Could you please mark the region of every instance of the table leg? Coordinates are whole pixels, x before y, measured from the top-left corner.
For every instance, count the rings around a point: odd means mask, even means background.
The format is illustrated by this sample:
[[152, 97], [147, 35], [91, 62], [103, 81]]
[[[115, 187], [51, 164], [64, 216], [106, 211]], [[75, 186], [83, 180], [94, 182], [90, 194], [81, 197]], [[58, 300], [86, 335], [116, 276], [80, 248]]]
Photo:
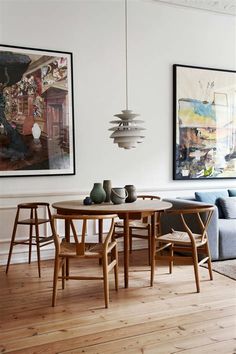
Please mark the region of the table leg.
[[127, 214], [124, 219], [124, 282], [125, 288], [128, 288], [128, 284], [129, 266], [129, 217]]
[[[102, 243], [103, 241], [102, 237], [103, 235], [103, 220], [101, 219], [99, 219], [98, 224], [98, 230], [99, 236], [98, 234], [99, 238], [99, 243]], [[99, 259], [99, 263], [101, 266], [102, 262], [102, 259]]]
[[[68, 243], [70, 240], [70, 222], [67, 220], [65, 220], [65, 238]], [[69, 260], [67, 257], [66, 262], [66, 276], [69, 276]]]
[[151, 275], [150, 286], [153, 286], [154, 279], [155, 263], [155, 257], [156, 239], [156, 227], [155, 223], [156, 221], [155, 212], [151, 217]]

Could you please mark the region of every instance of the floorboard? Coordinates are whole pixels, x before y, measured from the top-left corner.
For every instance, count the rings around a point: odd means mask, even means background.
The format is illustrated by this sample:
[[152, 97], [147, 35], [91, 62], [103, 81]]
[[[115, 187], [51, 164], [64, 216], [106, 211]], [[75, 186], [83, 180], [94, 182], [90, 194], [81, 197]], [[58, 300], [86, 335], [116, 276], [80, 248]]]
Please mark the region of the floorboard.
[[[103, 290], [102, 281], [69, 281], [63, 291], [59, 289], [56, 308], [51, 308], [53, 265], [53, 261], [42, 261], [42, 279], [37, 278], [37, 263], [11, 265], [7, 276], [4, 267], [0, 267], [1, 290], [0, 295], [0, 353], [42, 353], [46, 354], [63, 353], [115, 354], [124, 352], [128, 353], [163, 354], [173, 353], [184, 354], [207, 353], [236, 354], [236, 281], [214, 272], [214, 281], [208, 281], [208, 272], [205, 268], [201, 268], [201, 291], [198, 295], [195, 291], [194, 276], [192, 266], [182, 265], [175, 266], [173, 274], [169, 275], [165, 266], [158, 265], [153, 288], [149, 286], [150, 270], [146, 262], [147, 255], [145, 251], [134, 251], [131, 257], [130, 285], [129, 289], [124, 289], [122, 265], [120, 267], [120, 287], [118, 293], [114, 289], [114, 282], [112, 273], [110, 279], [110, 306], [107, 310], [104, 307]], [[81, 264], [79, 269], [73, 269], [82, 273], [100, 271], [99, 266], [92, 261]], [[119, 254], [120, 260], [122, 264], [122, 254]]]

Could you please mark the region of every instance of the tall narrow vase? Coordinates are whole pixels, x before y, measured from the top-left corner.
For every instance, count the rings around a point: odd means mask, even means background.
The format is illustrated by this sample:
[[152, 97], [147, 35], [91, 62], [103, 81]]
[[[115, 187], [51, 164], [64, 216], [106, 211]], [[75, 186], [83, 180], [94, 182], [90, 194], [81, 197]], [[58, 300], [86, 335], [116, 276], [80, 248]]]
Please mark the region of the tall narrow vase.
[[103, 188], [101, 183], [94, 183], [93, 189], [92, 189], [90, 193], [90, 197], [95, 204], [99, 204], [104, 202], [106, 197], [106, 194]]
[[111, 180], [104, 180], [103, 183], [103, 188], [105, 191], [106, 195], [105, 202], [110, 202], [111, 200], [110, 195], [111, 197]]

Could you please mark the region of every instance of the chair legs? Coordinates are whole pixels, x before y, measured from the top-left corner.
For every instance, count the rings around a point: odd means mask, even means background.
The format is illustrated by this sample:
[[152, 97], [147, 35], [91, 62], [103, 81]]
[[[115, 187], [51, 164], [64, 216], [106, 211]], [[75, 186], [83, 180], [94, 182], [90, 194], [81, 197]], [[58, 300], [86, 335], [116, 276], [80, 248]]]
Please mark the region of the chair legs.
[[206, 253], [208, 258], [207, 262], [208, 264], [208, 268], [210, 280], [213, 280], [213, 274], [212, 269], [211, 258], [209, 246], [208, 241], [205, 246]]
[[116, 291], [118, 291], [119, 286], [118, 277], [118, 252], [117, 243], [113, 249], [112, 248], [111, 255], [111, 261], [115, 260], [114, 270], [115, 286]]
[[[196, 247], [193, 247], [187, 251], [191, 252], [191, 256], [186, 257], [186, 259], [189, 258], [193, 261], [192, 262], [194, 270], [195, 281], [196, 285], [196, 289], [199, 294], [200, 290], [200, 283], [199, 270], [198, 255], [198, 251]], [[164, 247], [160, 247], [160, 251], [161, 250], [166, 247], [167, 248], [169, 249], [169, 255], [163, 257], [163, 259], [167, 259], [169, 262], [169, 273], [172, 273], [173, 266], [174, 252], [174, 244], [170, 243], [169, 246], [167, 243]], [[213, 275], [211, 263], [211, 259], [208, 242], [206, 243], [203, 250], [207, 257], [206, 256], [205, 262], [207, 259], [210, 280], [213, 280]], [[151, 268], [151, 287], [153, 284], [154, 277], [155, 259], [155, 255], [156, 253], [154, 252], [153, 260], [154, 264]], [[162, 257], [158, 257], [158, 259], [162, 258]]]
[[[100, 278], [93, 278], [96, 279], [103, 279], [104, 294], [105, 308], [109, 308], [109, 271], [114, 267], [115, 288], [118, 292], [119, 281], [118, 283], [118, 254], [117, 243], [111, 251], [111, 263], [108, 262], [108, 254], [104, 255], [102, 259], [102, 268], [103, 276]], [[62, 289], [66, 288], [65, 287], [65, 279], [70, 279], [66, 273], [65, 266], [67, 259], [63, 259], [56, 256], [54, 262], [54, 269], [53, 284], [52, 307], [55, 307], [56, 303], [58, 284], [58, 279], [61, 278], [62, 280]], [[62, 277], [59, 276], [60, 271], [62, 271]], [[77, 279], [82, 279], [81, 277], [77, 277]], [[76, 279], [76, 277], [73, 278]]]
[[149, 265], [151, 265], [152, 255], [152, 247], [151, 236], [149, 232], [148, 237], [148, 259]]
[[62, 265], [62, 289], [66, 288], [65, 287], [65, 263], [63, 260]]
[[150, 286], [152, 287], [154, 282], [155, 268], [156, 264], [155, 259], [156, 249], [158, 241], [155, 240], [157, 239], [151, 239], [151, 246], [152, 244], [151, 251], [151, 271]]
[[[151, 243], [151, 236], [150, 227], [148, 230], [148, 234], [147, 238], [148, 242], [148, 264], [151, 265], [152, 256]], [[132, 253], [132, 238], [133, 240], [132, 233], [132, 228], [130, 228], [129, 241], [129, 252]]]
[[172, 274], [173, 268], [173, 257], [174, 255], [173, 246], [174, 245], [170, 244], [170, 254], [169, 269], [169, 273]]
[[[152, 254], [151, 247], [151, 238], [150, 227], [147, 229], [148, 233], [147, 237], [145, 237], [146, 240], [147, 238], [148, 244], [148, 264], [151, 265]], [[129, 253], [132, 254], [133, 247], [133, 237], [136, 238], [140, 238], [144, 239], [145, 238], [143, 237], [138, 237], [138, 236], [134, 234], [133, 236], [132, 231], [132, 227], [130, 227], [129, 232]]]
[[[194, 250], [193, 248], [193, 258], [194, 268], [195, 278], [197, 291], [199, 294], [200, 290], [200, 287], [199, 272], [198, 255], [196, 247]], [[207, 241], [204, 248], [207, 259], [208, 269], [210, 280], [213, 280], [213, 275], [211, 261], [211, 257], [208, 243]]]
[[198, 257], [197, 249], [195, 248], [192, 249], [192, 254], [194, 270], [195, 277], [196, 287], [198, 294], [200, 291], [200, 285], [199, 274]]
[[107, 256], [106, 254], [104, 258], [103, 256], [102, 264], [103, 268], [103, 281], [104, 291], [105, 307], [108, 308], [109, 304], [109, 290], [108, 273], [108, 261]]
[[64, 290], [64, 261], [59, 259], [58, 257], [55, 257], [54, 264], [54, 269], [53, 286], [53, 290], [52, 303], [52, 307], [55, 307], [56, 303], [57, 294], [58, 284], [58, 279], [61, 266], [62, 268], [62, 287]]
[[117, 244], [115, 244], [112, 249], [111, 252], [111, 262], [109, 265], [108, 260], [108, 254], [105, 255], [102, 260], [103, 272], [104, 293], [105, 305], [106, 308], [110, 307], [109, 306], [109, 271], [113, 269], [111, 268], [114, 268], [115, 288], [117, 292], [118, 290], [118, 285], [119, 287], [118, 278], [118, 253]]

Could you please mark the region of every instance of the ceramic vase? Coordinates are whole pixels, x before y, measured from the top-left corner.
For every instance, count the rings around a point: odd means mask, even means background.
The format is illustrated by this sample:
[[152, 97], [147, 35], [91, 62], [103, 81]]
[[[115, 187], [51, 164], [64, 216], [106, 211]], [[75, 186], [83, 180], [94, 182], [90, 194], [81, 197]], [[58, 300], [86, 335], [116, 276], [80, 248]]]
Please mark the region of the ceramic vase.
[[120, 204], [125, 203], [125, 199], [127, 198], [128, 194], [126, 190], [124, 189], [126, 188], [112, 188], [111, 191], [111, 200], [113, 204]]
[[39, 139], [41, 134], [41, 130], [38, 124], [39, 123], [34, 123], [32, 128], [32, 132], [33, 138], [37, 140]]
[[86, 205], [91, 205], [92, 203], [92, 199], [90, 197], [86, 197], [83, 201], [83, 204]]
[[95, 204], [99, 204], [104, 202], [106, 197], [106, 194], [103, 188], [101, 183], [94, 183], [93, 189], [92, 189], [90, 193], [90, 197]]
[[105, 202], [109, 203], [112, 200], [110, 199], [111, 193], [111, 180], [104, 180], [103, 183], [103, 188], [106, 194]]
[[125, 201], [127, 203], [131, 203], [135, 201], [136, 201], [137, 197], [136, 189], [134, 185], [126, 185], [125, 188], [128, 194], [128, 195]]

